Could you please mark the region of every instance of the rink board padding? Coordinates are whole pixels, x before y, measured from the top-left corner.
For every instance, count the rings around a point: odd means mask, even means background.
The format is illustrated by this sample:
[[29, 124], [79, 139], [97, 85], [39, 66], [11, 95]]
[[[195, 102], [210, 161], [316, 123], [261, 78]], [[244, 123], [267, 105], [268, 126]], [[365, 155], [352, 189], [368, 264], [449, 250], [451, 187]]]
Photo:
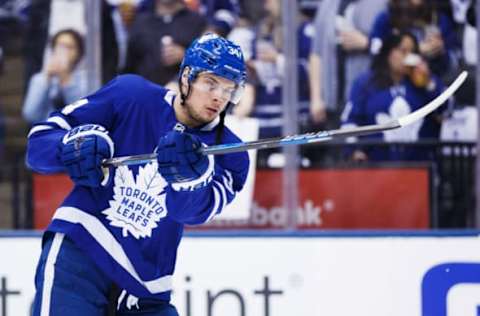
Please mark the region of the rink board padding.
[[[349, 228], [376, 228], [383, 229], [396, 228], [405, 229], [428, 228], [430, 224], [431, 203], [430, 198], [430, 175], [428, 167], [375, 168], [335, 169], [307, 169], [299, 172], [299, 206], [297, 220], [299, 227], [307, 229], [326, 228], [344, 229]], [[275, 212], [282, 203], [282, 181], [281, 170], [259, 170], [256, 175], [257, 179], [254, 194], [255, 207], [268, 212]], [[253, 222], [259, 227], [271, 227], [276, 225], [275, 220], [263, 223]], [[253, 209], [253, 220], [262, 215], [255, 216], [257, 210]]]
[[[303, 169], [299, 171], [299, 208], [295, 210], [298, 227], [302, 229], [317, 229], [322, 228], [347, 229], [422, 229], [431, 227], [431, 185], [430, 168], [426, 166], [379, 167], [322, 169]], [[210, 224], [202, 228], [243, 228], [260, 229], [285, 227], [289, 215], [282, 207], [282, 171], [278, 169], [256, 169], [253, 197], [249, 219], [241, 221], [223, 221]], [[33, 200], [35, 229], [44, 229], [48, 224], [53, 213], [73, 186], [69, 178], [63, 174], [45, 175], [33, 174]]]
[[[227, 315], [258, 316], [326, 315], [333, 316], [353, 315], [388, 316], [477, 316], [480, 303], [480, 240], [478, 231], [403, 231], [401, 236], [398, 230], [380, 232], [349, 230], [335, 234], [322, 232], [314, 234], [311, 230], [287, 234], [259, 232], [209, 234], [188, 233], [180, 245], [174, 277], [173, 302], [182, 316], [223, 316]], [[1, 304], [6, 311], [5, 315], [28, 315], [34, 292], [34, 275], [41, 244], [40, 234], [20, 236], [4, 234], [0, 231], [0, 253], [5, 254], [0, 261], [0, 283], [3, 288]]]

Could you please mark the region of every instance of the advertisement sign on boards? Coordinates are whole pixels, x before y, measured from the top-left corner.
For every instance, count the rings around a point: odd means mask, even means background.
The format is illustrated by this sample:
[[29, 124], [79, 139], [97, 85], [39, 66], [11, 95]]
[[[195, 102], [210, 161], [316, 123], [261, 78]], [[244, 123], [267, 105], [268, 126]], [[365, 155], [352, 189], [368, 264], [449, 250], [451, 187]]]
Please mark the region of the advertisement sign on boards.
[[[293, 315], [324, 316], [341, 316], [348, 315], [373, 316], [477, 316], [480, 303], [480, 239], [476, 235], [452, 237], [390, 237], [386, 236], [360, 237], [235, 237], [186, 237], [180, 246], [174, 284], [173, 300], [181, 316], [289, 316]], [[0, 238], [0, 253], [5, 254], [0, 261], [0, 316], [28, 316], [34, 293], [33, 279], [40, 249], [40, 238]]]

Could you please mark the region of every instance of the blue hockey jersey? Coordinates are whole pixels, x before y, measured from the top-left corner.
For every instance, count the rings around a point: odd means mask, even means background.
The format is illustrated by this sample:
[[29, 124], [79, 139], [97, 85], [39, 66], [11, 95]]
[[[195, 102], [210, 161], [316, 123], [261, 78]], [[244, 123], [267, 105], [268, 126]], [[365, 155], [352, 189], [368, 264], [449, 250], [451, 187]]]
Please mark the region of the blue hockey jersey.
[[[134, 296], [169, 300], [177, 250], [185, 224], [199, 224], [209, 221], [229, 203], [242, 188], [246, 180], [249, 162], [247, 152], [214, 156], [214, 179], [205, 187], [191, 191], [174, 191], [158, 172], [156, 161], [141, 165], [116, 167], [110, 173], [111, 179], [106, 186], [98, 188], [75, 186], [56, 211], [47, 231], [64, 233], [81, 249], [90, 256], [105, 273], [122, 288]], [[136, 155], [153, 152], [159, 139], [178, 124], [173, 107], [174, 93], [135, 75], [124, 75], [116, 78], [95, 93], [55, 112], [45, 121], [34, 126], [28, 135], [27, 163], [33, 170], [43, 173], [63, 172], [64, 168], [56, 155], [63, 136], [73, 127], [89, 123], [101, 125], [107, 129], [114, 144], [114, 156]], [[207, 145], [214, 144], [218, 119], [202, 127], [193, 129], [186, 128], [185, 132], [196, 135]], [[222, 142], [228, 143], [241, 141], [226, 127]]]

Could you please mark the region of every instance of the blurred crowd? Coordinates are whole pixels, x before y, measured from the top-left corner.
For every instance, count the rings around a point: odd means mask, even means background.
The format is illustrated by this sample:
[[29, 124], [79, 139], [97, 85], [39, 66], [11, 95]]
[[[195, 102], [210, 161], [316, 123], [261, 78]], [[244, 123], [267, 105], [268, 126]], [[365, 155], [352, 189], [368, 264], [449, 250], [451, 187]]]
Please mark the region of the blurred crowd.
[[[305, 132], [381, 123], [412, 112], [436, 97], [463, 69], [471, 73], [456, 97], [430, 116], [408, 128], [369, 136], [370, 140], [392, 142], [414, 142], [422, 140], [476, 141], [476, 130], [464, 128], [477, 124], [456, 123], [452, 118], [464, 115], [466, 120], [476, 120], [475, 103], [475, 70], [477, 59], [477, 40], [475, 20], [475, 0], [298, 0], [297, 38], [298, 42], [298, 122], [300, 131]], [[213, 32], [228, 38], [241, 46], [248, 65], [248, 80], [242, 101], [230, 111], [239, 118], [252, 117], [259, 119], [260, 138], [281, 136], [284, 124], [282, 94], [285, 59], [283, 55], [282, 0], [104, 0], [101, 9], [102, 80], [104, 84], [120, 73], [136, 73], [156, 83], [176, 89], [180, 64], [186, 47], [202, 33]], [[31, 124], [46, 118], [50, 112], [89, 94], [84, 62], [86, 29], [83, 22], [76, 23], [76, 16], [84, 20], [85, 2], [80, 0], [30, 0], [18, 1], [0, 0], [0, 69], [2, 62], [2, 47], [8, 44], [8, 20], [15, 19], [25, 27], [25, 95], [22, 110], [23, 118]], [[428, 159], [420, 150], [391, 153], [388, 148], [366, 148], [358, 144], [349, 146], [344, 154], [355, 161], [410, 160]], [[323, 152], [306, 148], [303, 154], [313, 160], [322, 158]]]

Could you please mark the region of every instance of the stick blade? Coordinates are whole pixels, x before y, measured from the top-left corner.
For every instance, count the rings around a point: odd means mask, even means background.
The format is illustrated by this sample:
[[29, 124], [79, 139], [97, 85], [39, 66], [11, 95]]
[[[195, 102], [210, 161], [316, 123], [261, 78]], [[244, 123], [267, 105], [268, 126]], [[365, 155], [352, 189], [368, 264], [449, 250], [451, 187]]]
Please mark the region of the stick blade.
[[406, 126], [424, 117], [433, 112], [437, 109], [449, 99], [458, 89], [463, 83], [466, 79], [468, 74], [467, 71], [463, 71], [454, 81], [453, 83], [438, 96], [433, 100], [426, 105], [416, 111], [398, 119], [397, 120], [400, 126]]

